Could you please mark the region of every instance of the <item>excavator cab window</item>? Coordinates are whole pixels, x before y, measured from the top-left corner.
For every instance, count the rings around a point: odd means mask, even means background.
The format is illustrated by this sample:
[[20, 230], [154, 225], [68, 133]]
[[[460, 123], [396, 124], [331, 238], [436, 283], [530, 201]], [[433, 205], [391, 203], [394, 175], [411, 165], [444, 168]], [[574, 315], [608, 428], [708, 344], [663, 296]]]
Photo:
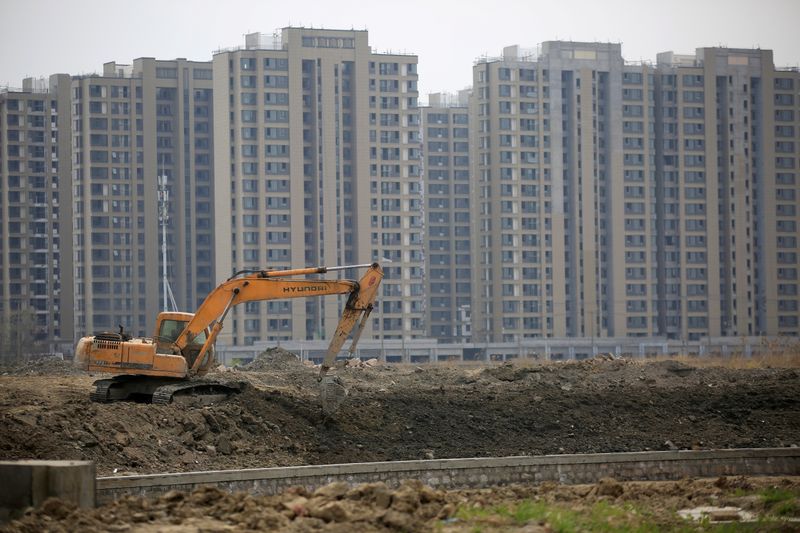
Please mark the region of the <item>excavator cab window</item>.
[[207, 336], [207, 330], [204, 330], [200, 332], [192, 339], [191, 344], [194, 344], [202, 346], [206, 342]]
[[185, 328], [188, 322], [168, 319], [162, 321], [159, 333], [159, 340], [170, 342], [174, 342]]

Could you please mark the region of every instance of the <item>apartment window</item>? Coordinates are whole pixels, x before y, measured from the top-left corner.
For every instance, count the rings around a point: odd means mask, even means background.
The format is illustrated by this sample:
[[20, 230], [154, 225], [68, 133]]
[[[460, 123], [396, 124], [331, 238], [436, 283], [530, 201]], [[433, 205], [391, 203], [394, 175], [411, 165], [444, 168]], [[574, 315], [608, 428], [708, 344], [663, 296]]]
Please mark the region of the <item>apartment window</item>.
[[162, 79], [177, 79], [177, 68], [169, 68], [161, 67], [156, 69], [156, 77]]
[[643, 106], [639, 105], [623, 105], [623, 116], [628, 117], [639, 117], [643, 116]]
[[702, 103], [704, 100], [704, 92], [696, 90], [684, 90], [683, 93], [683, 102], [688, 103]]
[[687, 119], [699, 119], [704, 117], [704, 108], [695, 106], [688, 106], [683, 108], [683, 117]]
[[684, 86], [703, 86], [704, 82], [704, 78], [703, 75], [687, 75], [682, 75], [682, 82]]
[[623, 84], [641, 85], [643, 81], [643, 77], [641, 73], [637, 72], [623, 72]]

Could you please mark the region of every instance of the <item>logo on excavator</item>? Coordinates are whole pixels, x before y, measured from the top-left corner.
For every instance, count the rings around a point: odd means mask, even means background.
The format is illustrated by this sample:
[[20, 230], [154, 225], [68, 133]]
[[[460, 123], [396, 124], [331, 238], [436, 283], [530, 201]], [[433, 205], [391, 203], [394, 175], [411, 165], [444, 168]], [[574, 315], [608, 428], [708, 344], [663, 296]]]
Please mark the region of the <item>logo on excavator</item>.
[[376, 281], [376, 277], [374, 276], [372, 276], [369, 281], [368, 284], [369, 288], [370, 287], [374, 285]]
[[286, 293], [309, 292], [318, 292], [326, 290], [326, 286], [300, 286], [298, 287], [287, 287], [283, 288], [283, 292]]

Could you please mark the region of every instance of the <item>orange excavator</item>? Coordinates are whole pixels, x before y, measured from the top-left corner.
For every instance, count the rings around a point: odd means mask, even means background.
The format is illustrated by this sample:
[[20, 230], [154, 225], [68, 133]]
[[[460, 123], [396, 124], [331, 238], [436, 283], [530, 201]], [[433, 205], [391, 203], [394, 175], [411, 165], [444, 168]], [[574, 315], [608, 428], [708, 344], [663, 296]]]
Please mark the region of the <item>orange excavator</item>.
[[[214, 401], [241, 390], [242, 383], [226, 383], [201, 378], [215, 365], [214, 345], [228, 313], [233, 306], [246, 302], [331, 295], [349, 295], [348, 299], [321, 366], [319, 375], [323, 408], [327, 412], [334, 410], [343, 390], [337, 376], [328, 373], [350, 333], [356, 328], [349, 350], [352, 355], [372, 309], [384, 273], [378, 263], [335, 267], [314, 267], [286, 270], [241, 271], [218, 286], [209, 294], [195, 313], [159, 312], [153, 338], [132, 338], [120, 327], [119, 333], [101, 333], [79, 339], [75, 354], [75, 364], [86, 371], [117, 374], [112, 378], [95, 381], [95, 391], [89, 396], [95, 402], [108, 402], [131, 399], [165, 404], [180, 396], [189, 395]], [[339, 279], [297, 279], [297, 277], [356, 268], [368, 268], [359, 281]]]

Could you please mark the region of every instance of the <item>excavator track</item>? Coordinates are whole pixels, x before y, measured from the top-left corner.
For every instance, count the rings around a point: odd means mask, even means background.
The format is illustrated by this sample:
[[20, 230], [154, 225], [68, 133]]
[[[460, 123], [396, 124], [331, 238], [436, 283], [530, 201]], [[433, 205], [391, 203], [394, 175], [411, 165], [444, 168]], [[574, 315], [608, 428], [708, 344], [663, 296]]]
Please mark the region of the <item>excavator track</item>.
[[164, 405], [172, 403], [176, 398], [182, 400], [205, 405], [222, 401], [235, 394], [244, 390], [246, 383], [242, 382], [230, 382], [222, 383], [210, 380], [179, 380], [138, 376], [123, 375], [108, 379], [94, 381], [95, 390], [90, 395], [90, 401], [100, 403], [109, 403], [119, 401], [134, 401]]
[[92, 402], [103, 403], [109, 403], [114, 400], [110, 399], [111, 388], [114, 382], [114, 379], [105, 379], [103, 380], [98, 380], [94, 382], [95, 390], [90, 393], [90, 399]]
[[225, 383], [225, 384], [213, 381], [205, 380], [194, 380], [160, 386], [153, 392], [151, 403], [164, 405], [169, 404], [176, 400], [188, 400], [204, 404], [213, 403], [224, 400], [231, 396], [244, 390], [246, 384], [241, 382]]

